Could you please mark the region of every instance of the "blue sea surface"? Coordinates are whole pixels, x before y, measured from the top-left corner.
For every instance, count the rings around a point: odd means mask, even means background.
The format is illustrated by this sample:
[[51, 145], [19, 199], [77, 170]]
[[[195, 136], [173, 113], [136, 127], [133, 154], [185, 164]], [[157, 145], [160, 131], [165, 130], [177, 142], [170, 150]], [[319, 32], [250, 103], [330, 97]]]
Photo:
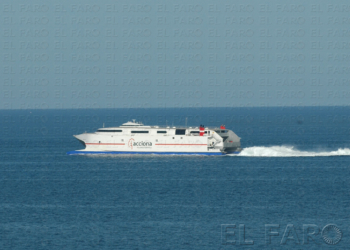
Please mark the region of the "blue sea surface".
[[[289, 108], [120, 109], [42, 110], [0, 110], [0, 249], [223, 249], [350, 249], [350, 107], [296, 107]], [[83, 147], [72, 135], [84, 132], [92, 132], [101, 127], [117, 126], [133, 118], [148, 125], [180, 126], [186, 124], [186, 117], [188, 126], [218, 126], [224, 124], [241, 138], [243, 151], [241, 156], [188, 156], [134, 155], [92, 156], [67, 155], [66, 152], [79, 149]]]

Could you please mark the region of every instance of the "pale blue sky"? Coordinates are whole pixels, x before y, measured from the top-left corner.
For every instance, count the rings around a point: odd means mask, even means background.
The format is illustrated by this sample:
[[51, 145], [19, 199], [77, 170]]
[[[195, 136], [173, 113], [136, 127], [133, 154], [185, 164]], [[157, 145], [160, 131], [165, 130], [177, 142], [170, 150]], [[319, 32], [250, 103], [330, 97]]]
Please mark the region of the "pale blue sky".
[[45, 1], [4, 1], [1, 5], [1, 88], [0, 109], [64, 108], [126, 108], [149, 107], [222, 107], [257, 106], [319, 106], [348, 105], [350, 98], [350, 3], [346, 1], [279, 1], [177, 1], [173, 3], [162, 1], [143, 2], [137, 1], [62, 1], [58, 4]]

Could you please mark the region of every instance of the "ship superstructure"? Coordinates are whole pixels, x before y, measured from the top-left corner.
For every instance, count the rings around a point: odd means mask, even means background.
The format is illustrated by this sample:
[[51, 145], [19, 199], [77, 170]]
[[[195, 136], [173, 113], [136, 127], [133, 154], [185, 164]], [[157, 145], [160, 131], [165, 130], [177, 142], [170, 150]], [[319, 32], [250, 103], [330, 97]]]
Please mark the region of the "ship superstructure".
[[241, 151], [240, 144], [240, 139], [233, 131], [226, 129], [223, 125], [217, 128], [208, 128], [201, 125], [198, 127], [173, 127], [147, 126], [134, 120], [125, 123], [118, 127], [99, 128], [96, 132], [90, 133], [85, 133], [78, 135], [74, 135], [85, 147], [85, 149], [67, 152], [67, 154], [192, 154], [219, 155], [233, 153], [238, 153]]

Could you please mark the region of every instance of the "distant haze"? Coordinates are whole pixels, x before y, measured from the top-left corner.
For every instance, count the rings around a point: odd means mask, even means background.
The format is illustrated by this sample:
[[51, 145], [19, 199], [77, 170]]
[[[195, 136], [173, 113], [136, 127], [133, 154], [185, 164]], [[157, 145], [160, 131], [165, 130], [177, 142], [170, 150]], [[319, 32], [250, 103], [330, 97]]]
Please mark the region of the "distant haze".
[[0, 7], [2, 30], [0, 41], [1, 61], [0, 109], [65, 109], [88, 108], [140, 108], [199, 107], [336, 106], [349, 105], [350, 95], [350, 3], [343, 1], [264, 1], [177, 1], [173, 3], [156, 0], [151, 2], [129, 1], [71, 1], [63, 0], [58, 2], [3, 0]]

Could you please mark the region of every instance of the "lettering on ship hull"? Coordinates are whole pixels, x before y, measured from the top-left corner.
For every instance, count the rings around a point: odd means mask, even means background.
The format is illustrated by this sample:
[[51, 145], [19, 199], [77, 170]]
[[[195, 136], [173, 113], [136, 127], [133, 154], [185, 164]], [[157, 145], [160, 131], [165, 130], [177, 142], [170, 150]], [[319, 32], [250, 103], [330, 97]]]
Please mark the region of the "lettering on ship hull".
[[132, 149], [135, 147], [152, 147], [152, 142], [147, 141], [143, 141], [137, 142], [132, 138], [131, 139], [130, 138], [128, 142], [128, 146], [131, 150]]

